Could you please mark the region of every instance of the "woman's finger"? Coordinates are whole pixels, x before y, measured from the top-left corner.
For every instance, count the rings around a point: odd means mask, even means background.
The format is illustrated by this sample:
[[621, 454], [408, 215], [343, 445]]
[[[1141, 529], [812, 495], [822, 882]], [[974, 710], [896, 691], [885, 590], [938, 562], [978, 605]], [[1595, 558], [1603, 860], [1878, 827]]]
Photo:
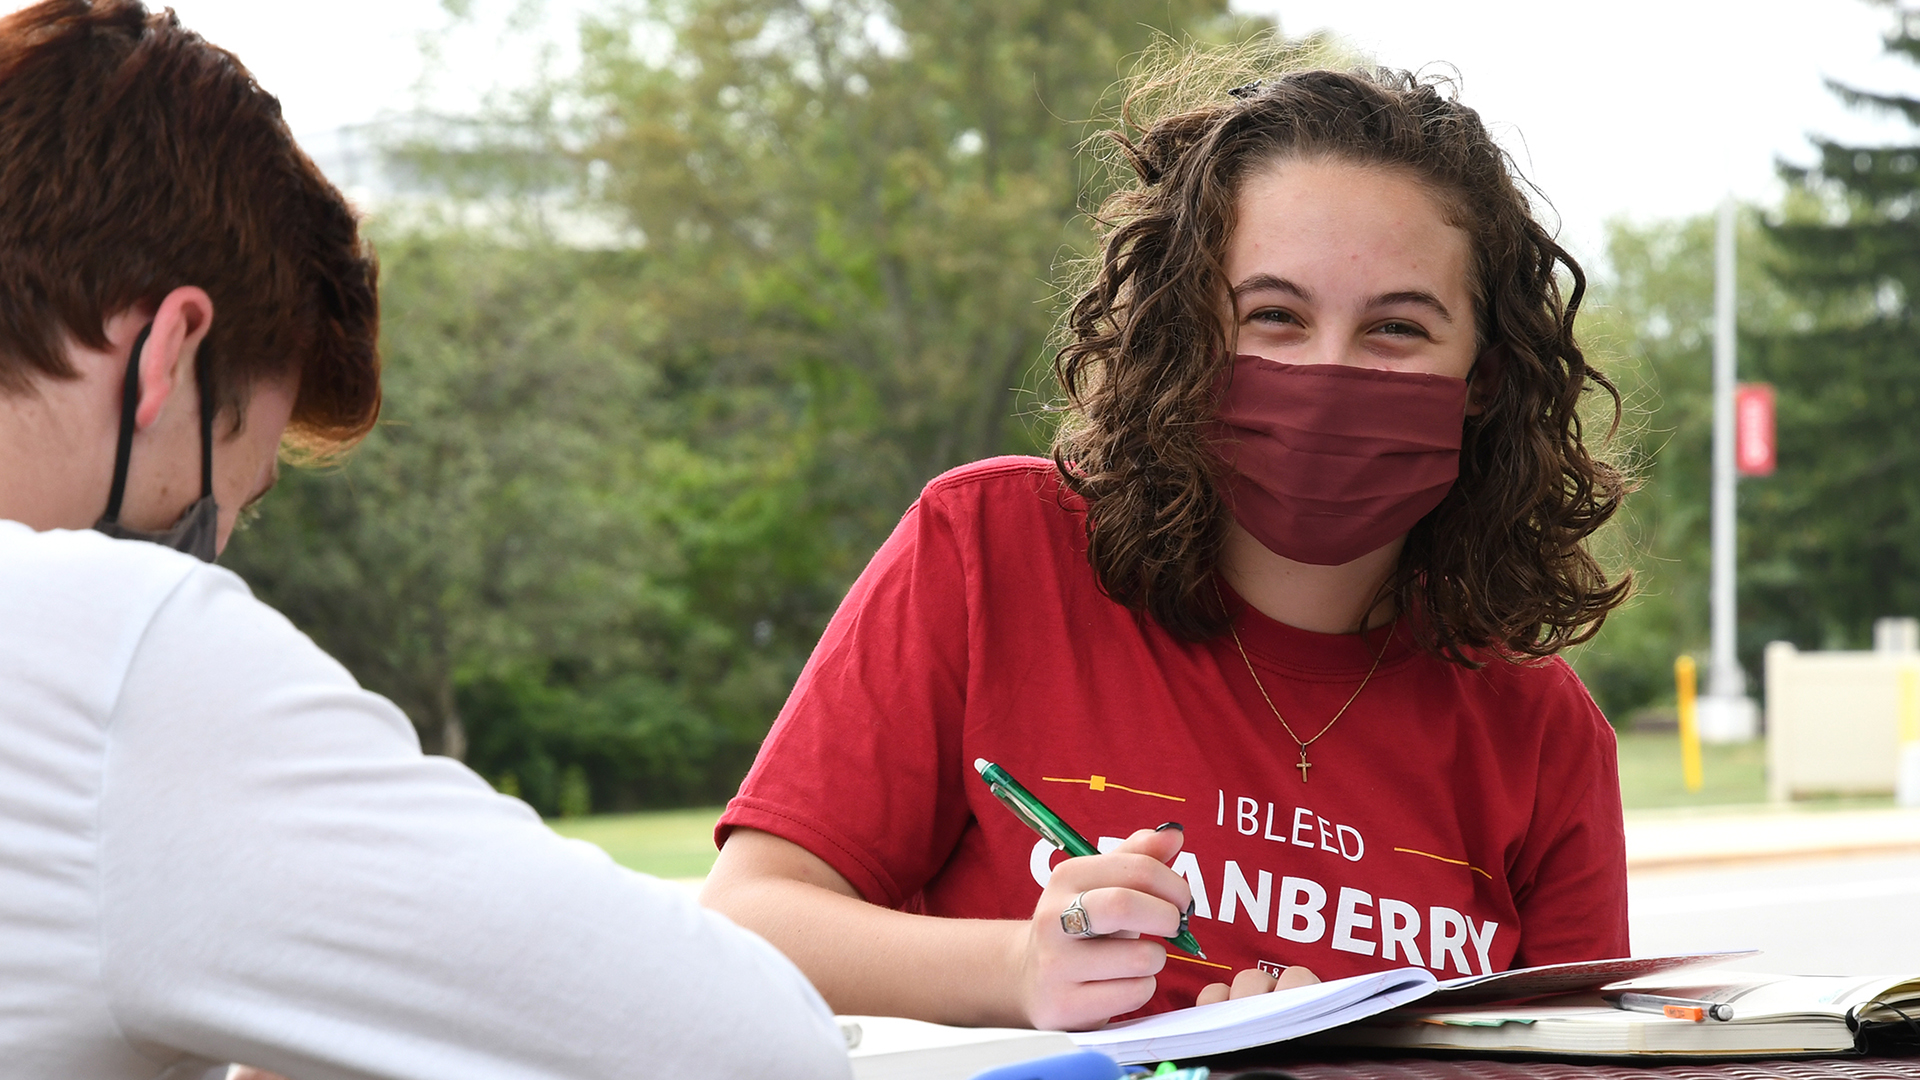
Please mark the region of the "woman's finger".
[[1300, 986], [1315, 984], [1321, 982], [1312, 971], [1305, 967], [1297, 965], [1293, 965], [1284, 968], [1274, 989], [1288, 989]]
[[1268, 993], [1276, 989], [1277, 979], [1260, 969], [1243, 969], [1234, 976], [1230, 990], [1230, 998], [1234, 999]]
[[1138, 829], [1113, 849], [1114, 853], [1144, 854], [1164, 864], [1170, 863], [1184, 845], [1184, 827], [1179, 823], [1170, 821], [1154, 829]]
[[[1128, 933], [1166, 937], [1176, 934], [1179, 929], [1181, 910], [1166, 900], [1130, 888], [1100, 887], [1077, 894], [1077, 901], [1086, 914], [1083, 920], [1068, 919], [1061, 924], [1061, 933], [1072, 937], [1071, 929], [1076, 922], [1084, 922], [1092, 934], [1103, 936]], [[1075, 901], [1070, 900], [1061, 910], [1066, 911]]]
[[1103, 1027], [1109, 1018], [1139, 1009], [1152, 999], [1157, 984], [1153, 977], [1134, 979], [1118, 979], [1080, 985], [1073, 994], [1079, 1012], [1085, 1018], [1074, 1023], [1068, 1030], [1085, 1030]]
[[1208, 1004], [1312, 984], [1320, 981], [1309, 969], [1295, 965], [1283, 968], [1278, 979], [1258, 969], [1246, 969], [1236, 974], [1231, 985], [1224, 983], [1212, 983], [1203, 988], [1196, 1000], [1197, 1005]]
[[1157, 975], [1166, 965], [1166, 946], [1156, 938], [1104, 938], [1085, 942], [1073, 942], [1060, 950], [1060, 976], [1065, 982], [1086, 983], [1123, 979], [1146, 978]]
[[1183, 910], [1191, 900], [1191, 890], [1185, 878], [1149, 854], [1116, 851], [1105, 855], [1070, 858], [1056, 867], [1049, 881], [1048, 890], [1064, 895], [1070, 900], [1073, 895], [1104, 887], [1130, 889], [1159, 898]]

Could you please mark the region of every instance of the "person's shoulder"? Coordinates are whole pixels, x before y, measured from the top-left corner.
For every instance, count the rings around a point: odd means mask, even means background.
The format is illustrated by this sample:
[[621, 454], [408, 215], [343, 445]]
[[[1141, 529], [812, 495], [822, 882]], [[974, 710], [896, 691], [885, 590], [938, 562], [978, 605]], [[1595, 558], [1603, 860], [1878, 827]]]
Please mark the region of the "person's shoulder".
[[931, 495], [979, 489], [1059, 490], [1058, 470], [1049, 459], [1026, 455], [1003, 455], [972, 462], [947, 470], [928, 482], [922, 494]]
[[53, 591], [71, 596], [75, 589], [129, 598], [175, 589], [179, 583], [204, 565], [189, 555], [148, 542], [114, 539], [93, 530], [36, 530], [18, 522], [0, 520], [0, 578], [8, 581], [7, 595], [14, 597], [39, 591]]
[[186, 637], [204, 642], [212, 604], [236, 601], [247, 607], [261, 607], [237, 576], [184, 554], [151, 543], [110, 538], [97, 532], [66, 530], [36, 531], [18, 522], [0, 521], [0, 594], [8, 597], [4, 615], [0, 617], [0, 683], [12, 693], [28, 693], [35, 685], [99, 719], [111, 713], [125, 676], [157, 638], [153, 631], [164, 613], [177, 611], [191, 620]]
[[963, 465], [942, 473], [927, 484], [920, 497], [920, 502], [947, 505], [974, 503], [1000, 507], [1051, 506], [1061, 510], [1076, 511], [1082, 508], [1082, 502], [1063, 486], [1056, 466], [1049, 459], [1020, 455], [1009, 455], [989, 458]]
[[1579, 686], [1579, 680], [1571, 665], [1559, 654], [1540, 657], [1508, 654], [1489, 649], [1464, 648], [1461, 653], [1492, 679], [1511, 685], [1525, 686], [1544, 691], [1570, 685]]
[[1537, 659], [1493, 659], [1481, 670], [1491, 676], [1502, 703], [1516, 715], [1527, 715], [1542, 721], [1549, 739], [1559, 736], [1583, 745], [1598, 740], [1611, 744], [1615, 738], [1613, 726], [1571, 664], [1561, 654]]
[[1499, 666], [1509, 677], [1537, 694], [1592, 705], [1591, 697], [1572, 665], [1563, 657], [1558, 654], [1543, 658], [1495, 661]]
[[160, 609], [187, 592], [203, 600], [227, 596], [257, 606], [248, 585], [231, 572], [175, 550], [145, 541], [112, 538], [92, 530], [36, 530], [17, 522], [0, 520], [0, 594], [7, 595], [13, 618], [6, 620], [17, 632], [32, 624], [49, 631], [61, 626], [81, 638], [100, 640], [123, 633], [138, 634]]
[[1573, 715], [1598, 726], [1610, 726], [1565, 656], [1525, 657], [1489, 650], [1460, 650], [1472, 666], [1455, 663], [1432, 653], [1425, 653], [1425, 662], [1451, 669], [1465, 690], [1506, 715]]
[[916, 502], [916, 510], [946, 524], [960, 537], [970, 537], [990, 547], [1010, 542], [1025, 547], [1042, 535], [1071, 546], [1083, 533], [1084, 501], [1064, 486], [1052, 460], [1028, 456], [1001, 456], [978, 461], [952, 469], [929, 482]]

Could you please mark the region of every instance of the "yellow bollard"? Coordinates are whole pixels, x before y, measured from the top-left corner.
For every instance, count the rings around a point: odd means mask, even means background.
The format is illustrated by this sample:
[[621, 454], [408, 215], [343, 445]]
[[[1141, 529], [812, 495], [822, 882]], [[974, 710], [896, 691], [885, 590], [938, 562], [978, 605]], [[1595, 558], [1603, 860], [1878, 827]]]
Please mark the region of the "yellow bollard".
[[1676, 659], [1674, 667], [1677, 692], [1677, 710], [1683, 774], [1687, 790], [1691, 792], [1701, 791], [1703, 779], [1696, 706], [1697, 670], [1692, 656], [1682, 655]]

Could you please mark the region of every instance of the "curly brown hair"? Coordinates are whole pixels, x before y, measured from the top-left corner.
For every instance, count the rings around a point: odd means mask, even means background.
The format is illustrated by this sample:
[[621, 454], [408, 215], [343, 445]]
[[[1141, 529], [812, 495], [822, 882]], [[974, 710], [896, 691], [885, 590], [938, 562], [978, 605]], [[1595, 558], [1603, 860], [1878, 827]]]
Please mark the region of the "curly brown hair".
[[[1590, 638], [1631, 589], [1629, 572], [1611, 580], [1584, 542], [1616, 512], [1628, 487], [1624, 474], [1584, 445], [1582, 393], [1594, 388], [1611, 398], [1614, 426], [1620, 421], [1620, 395], [1605, 376], [1588, 365], [1572, 331], [1586, 282], [1578, 264], [1535, 219], [1516, 172], [1475, 112], [1440, 92], [1440, 83], [1385, 69], [1297, 71], [1227, 91], [1216, 84], [1197, 107], [1163, 107], [1149, 124], [1133, 120], [1135, 110], [1193, 87], [1194, 53], [1175, 72], [1147, 77], [1130, 92], [1122, 130], [1107, 135], [1134, 176], [1101, 206], [1104, 247], [1066, 321], [1053, 368], [1067, 403], [1052, 455], [1064, 485], [1087, 502], [1088, 559], [1107, 594], [1186, 640], [1204, 640], [1225, 632], [1231, 623], [1211, 582], [1231, 518], [1219, 491], [1221, 460], [1208, 443], [1220, 381], [1235, 347], [1218, 315], [1229, 288], [1223, 270], [1240, 183], [1251, 174], [1282, 159], [1328, 159], [1397, 170], [1421, 183], [1469, 239], [1479, 353], [1472, 396], [1481, 409], [1465, 421], [1458, 479], [1442, 503], [1413, 528], [1379, 600], [1424, 613], [1416, 629], [1426, 649], [1470, 665], [1465, 649], [1486, 650], [1513, 659], [1545, 656]], [[1564, 297], [1557, 273], [1563, 269], [1573, 284]]]

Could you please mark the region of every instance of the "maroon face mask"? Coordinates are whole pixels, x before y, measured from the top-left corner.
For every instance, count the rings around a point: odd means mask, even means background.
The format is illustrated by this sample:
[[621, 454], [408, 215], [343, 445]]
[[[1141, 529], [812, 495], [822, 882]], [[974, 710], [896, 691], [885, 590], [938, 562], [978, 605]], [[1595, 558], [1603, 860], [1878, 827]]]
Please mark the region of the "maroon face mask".
[[1382, 546], [1404, 533], [1441, 502], [1457, 477], [1467, 394], [1466, 380], [1433, 374], [1326, 365], [1291, 365], [1248, 355], [1237, 355], [1217, 410], [1216, 448], [1227, 467], [1226, 498], [1238, 523], [1270, 550], [1300, 563], [1342, 565]]

